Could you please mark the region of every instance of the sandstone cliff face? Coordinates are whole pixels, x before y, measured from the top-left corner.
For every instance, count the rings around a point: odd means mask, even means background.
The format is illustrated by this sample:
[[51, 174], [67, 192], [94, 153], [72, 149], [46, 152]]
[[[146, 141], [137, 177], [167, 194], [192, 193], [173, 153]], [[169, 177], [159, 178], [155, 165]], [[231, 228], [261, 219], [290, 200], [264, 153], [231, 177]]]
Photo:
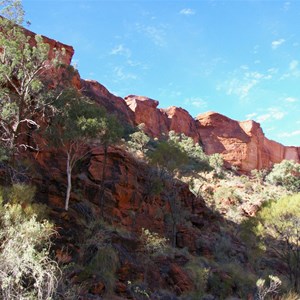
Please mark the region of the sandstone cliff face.
[[167, 118], [163, 111], [157, 108], [159, 102], [150, 98], [141, 96], [130, 95], [124, 98], [126, 103], [130, 109], [134, 112], [134, 121], [137, 125], [142, 123], [146, 124], [144, 129], [146, 133], [153, 137], [160, 138], [164, 133], [168, 132]]
[[189, 114], [186, 110], [173, 106], [166, 109], [161, 109], [157, 108], [159, 102], [150, 98], [146, 97], [133, 95], [130, 95], [124, 98], [129, 108], [133, 111], [134, 115], [134, 121], [136, 125], [143, 123], [145, 124], [145, 132], [153, 137], [160, 137], [163, 135], [167, 135], [169, 131], [173, 130], [177, 133], [182, 133], [193, 138], [195, 142], [199, 142], [199, 138], [200, 138], [195, 121]]
[[221, 153], [228, 166], [236, 166], [241, 172], [248, 172], [254, 169], [259, 169], [270, 168], [274, 163], [278, 163], [285, 159], [291, 159], [297, 162], [300, 162], [300, 157], [299, 153], [300, 147], [289, 147], [268, 139], [265, 136], [260, 126], [260, 124], [254, 121], [248, 121], [240, 122], [236, 121], [214, 112], [210, 112], [197, 116], [196, 120], [199, 122], [198, 127], [204, 149], [207, 154], [217, 153]]
[[259, 124], [253, 121], [238, 122], [220, 114], [213, 112], [209, 112], [199, 115], [194, 119], [183, 108], [172, 107], [165, 109], [158, 109], [158, 101], [146, 97], [131, 95], [124, 98], [128, 106], [133, 111], [135, 124], [139, 124], [144, 123], [146, 133], [153, 137], [160, 137], [172, 130], [178, 133], [182, 133], [193, 138], [195, 142], [200, 142], [207, 154], [220, 153], [224, 159], [226, 167], [235, 166], [242, 172], [248, 172], [254, 169], [270, 168], [274, 163], [278, 163], [285, 159], [291, 159], [300, 163], [300, 147], [288, 147], [266, 138]]
[[[55, 40], [49, 38], [45, 36], [42, 36], [44, 43], [47, 43], [49, 46], [49, 59], [53, 59], [55, 56], [55, 51], [57, 50], [64, 54], [60, 57], [63, 64], [70, 65], [72, 58], [74, 54], [74, 48], [71, 46], [67, 45]], [[29, 41], [31, 45], [35, 45], [36, 44], [35, 39], [36, 33], [33, 32], [27, 29], [24, 29], [25, 34], [30, 37]]]
[[134, 115], [132, 111], [128, 107], [125, 102], [123, 98], [116, 96], [112, 94], [102, 85], [98, 82], [93, 80], [81, 80], [81, 86], [80, 90], [81, 90], [83, 94], [92, 99], [97, 103], [105, 108], [109, 113], [117, 115], [123, 122], [129, 125], [134, 126]]

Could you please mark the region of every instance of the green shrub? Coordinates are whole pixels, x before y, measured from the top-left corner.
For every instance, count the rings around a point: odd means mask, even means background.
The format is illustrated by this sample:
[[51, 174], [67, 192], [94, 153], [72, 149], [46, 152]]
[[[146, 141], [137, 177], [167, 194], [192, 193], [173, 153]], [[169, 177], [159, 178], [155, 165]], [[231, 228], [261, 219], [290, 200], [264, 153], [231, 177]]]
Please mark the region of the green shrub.
[[116, 278], [116, 272], [119, 265], [119, 258], [117, 253], [115, 249], [111, 246], [107, 245], [97, 249], [88, 265], [85, 267], [84, 271], [81, 275], [82, 280], [83, 279], [91, 277], [96, 277], [104, 283], [105, 287], [105, 292], [109, 294], [114, 290]]
[[159, 255], [164, 254], [167, 249], [168, 245], [168, 239], [164, 237], [162, 237], [158, 234], [147, 229], [142, 228], [142, 233], [140, 238], [143, 246], [143, 249], [151, 256]]
[[177, 134], [173, 131], [169, 131], [169, 138], [168, 142], [180, 148], [183, 153], [185, 153], [188, 159], [182, 169], [184, 170], [203, 171], [211, 171], [212, 167], [211, 167], [209, 162], [209, 158], [205, 153], [202, 148], [199, 144], [194, 142], [194, 140], [190, 137], [189, 137], [182, 133], [183, 134]]
[[1, 193], [0, 216], [0, 298], [5, 300], [18, 299], [50, 299], [56, 290], [60, 271], [55, 261], [50, 258], [49, 253], [51, 243], [50, 238], [55, 233], [51, 224], [47, 220], [39, 221], [32, 210], [28, 211], [19, 202], [23, 194], [18, 194], [16, 190], [22, 191], [26, 190], [28, 194], [23, 193], [25, 198], [31, 195], [32, 188], [19, 186], [6, 190], [7, 194], [12, 196], [12, 202], [9, 197], [5, 200], [9, 203], [3, 204], [3, 188]]
[[191, 296], [193, 300], [194, 299], [198, 299], [205, 294], [207, 288], [207, 284], [210, 272], [210, 268], [204, 266], [201, 260], [202, 259], [196, 258], [198, 257], [193, 257], [185, 267], [186, 270], [190, 277], [193, 281], [195, 289], [195, 291], [188, 295]]
[[217, 188], [214, 194], [214, 198], [217, 203], [219, 203], [225, 200], [226, 201], [233, 205], [239, 204], [241, 201], [240, 196], [238, 195], [233, 187], [229, 187], [223, 186], [218, 188]]
[[216, 153], [209, 156], [208, 155], [209, 160], [209, 164], [212, 168], [216, 176], [221, 177], [223, 176], [224, 168], [224, 162], [222, 156], [218, 153]]
[[293, 162], [295, 161], [288, 160], [284, 160], [280, 163], [274, 165], [273, 168], [266, 178], [268, 182], [269, 182], [276, 185], [281, 185], [288, 189], [289, 190], [295, 192], [299, 192], [300, 190], [300, 164]]
[[255, 276], [251, 273], [244, 269], [240, 264], [233, 262], [225, 264], [219, 266], [221, 270], [216, 270], [215, 272], [211, 272], [208, 280], [208, 284], [209, 292], [215, 296], [220, 297], [217, 299], [225, 299], [230, 296], [236, 296], [242, 299], [246, 299], [252, 292], [255, 285]]
[[127, 143], [130, 149], [131, 149], [134, 151], [140, 151], [146, 153], [147, 151], [146, 147], [150, 140], [150, 137], [145, 134], [143, 130], [139, 130], [129, 135], [130, 139]]
[[271, 251], [273, 257], [279, 259], [282, 263], [286, 265], [286, 276], [290, 283], [293, 290], [299, 292], [300, 288], [300, 230], [300, 194], [296, 194], [296, 195], [284, 197], [276, 201], [272, 201], [266, 202], [257, 215], [257, 216], [246, 223], [248, 228], [254, 233], [258, 240], [253, 242], [256, 244], [260, 243], [264, 247], [261, 249]]

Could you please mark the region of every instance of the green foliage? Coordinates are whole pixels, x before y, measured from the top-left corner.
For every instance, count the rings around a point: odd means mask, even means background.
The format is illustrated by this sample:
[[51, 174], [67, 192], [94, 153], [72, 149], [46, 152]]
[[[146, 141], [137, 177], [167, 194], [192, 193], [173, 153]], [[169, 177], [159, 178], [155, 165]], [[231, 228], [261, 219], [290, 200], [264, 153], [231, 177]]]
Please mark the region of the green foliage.
[[25, 15], [22, 5], [21, 0], [1, 0], [0, 3], [0, 15], [4, 16], [4, 17], [13, 22], [20, 25], [23, 23], [24, 19], [24, 13]]
[[129, 148], [133, 150], [134, 151], [140, 151], [146, 153], [147, 151], [146, 147], [149, 141], [150, 141], [150, 137], [145, 134], [144, 131], [140, 130], [129, 135], [130, 139], [127, 143], [128, 143]]
[[[23, 30], [8, 20], [0, 18], [0, 24], [1, 28], [0, 35], [0, 44], [2, 50], [0, 54], [0, 95], [3, 101], [0, 104], [0, 115], [1, 119], [0, 128], [1, 140], [5, 148], [12, 150], [21, 146], [26, 147], [30, 145], [21, 144], [20, 138], [26, 134], [28, 127], [35, 128], [39, 128], [38, 124], [34, 120], [34, 116], [38, 111], [42, 111], [45, 105], [44, 99], [40, 97], [43, 86], [41, 79], [43, 73], [52, 63], [47, 61], [48, 57], [49, 45], [45, 44], [41, 36], [35, 35], [34, 47], [29, 41], [31, 39], [25, 35]], [[27, 124], [27, 128], [24, 126], [21, 124]]]
[[191, 169], [197, 171], [210, 171], [211, 169], [208, 156], [206, 155], [200, 145], [195, 143], [193, 139], [183, 134], [177, 134], [173, 131], [169, 131], [169, 143], [170, 143], [177, 146], [187, 157], [184, 168], [187, 170]]
[[82, 281], [92, 278], [99, 280], [104, 283], [106, 293], [110, 293], [114, 290], [116, 279], [116, 273], [120, 263], [118, 253], [112, 244], [111, 239], [114, 233], [125, 237], [126, 233], [116, 228], [109, 225], [102, 220], [98, 220], [89, 224], [87, 229], [84, 234], [84, 239], [81, 244], [81, 247], [83, 252], [82, 271], [79, 279]]
[[264, 181], [267, 175], [267, 170], [264, 169], [260, 170], [255, 169], [251, 171], [251, 174], [253, 178], [257, 181], [257, 183], [263, 184]]
[[93, 104], [83, 97], [74, 89], [68, 89], [63, 91], [60, 95], [53, 103], [55, 110], [51, 119], [50, 125], [47, 131], [47, 136], [51, 145], [65, 147], [66, 151], [70, 150], [72, 145], [77, 144], [79, 148], [79, 144], [84, 143], [89, 139], [98, 137], [102, 127], [103, 118], [105, 115], [105, 111], [101, 108]]
[[167, 248], [168, 239], [164, 237], [160, 237], [157, 233], [151, 232], [150, 230], [142, 228], [142, 233], [140, 238], [143, 245], [144, 250], [152, 256], [160, 255], [164, 254]]
[[199, 258], [195, 257], [193, 257], [188, 263], [185, 267], [185, 268], [193, 282], [195, 287], [195, 291], [188, 295], [193, 297], [191, 298], [193, 299], [200, 299], [200, 297], [204, 295], [207, 289], [207, 285], [210, 272], [210, 268], [204, 266], [202, 262]]
[[152, 165], [156, 166], [162, 169], [172, 173], [181, 168], [188, 161], [188, 157], [186, 153], [185, 152], [181, 150], [179, 146], [173, 143], [170, 143], [166, 141], [163, 141], [159, 142], [155, 150], [153, 151], [148, 153], [148, 156]]
[[39, 147], [32, 142], [28, 143], [26, 137], [32, 137], [32, 132], [40, 127], [36, 120], [38, 115], [42, 116], [46, 107], [51, 106], [47, 98], [44, 84], [45, 78], [45, 71], [57, 66], [59, 52], [53, 60], [48, 60], [49, 44], [45, 43], [42, 37], [38, 35], [31, 37], [27, 36], [23, 28], [17, 25], [23, 22], [24, 12], [20, 1], [14, 0], [0, 2], [0, 9], [9, 19], [0, 18], [0, 25], [1, 29], [0, 34], [0, 95], [1, 99], [0, 108], [0, 137], [1, 147], [5, 148], [7, 154], [13, 155], [21, 149], [29, 149], [37, 150]]
[[101, 247], [97, 249], [88, 265], [85, 267], [84, 272], [82, 276], [92, 277], [96, 277], [102, 281], [105, 285], [105, 289], [106, 293], [110, 293], [114, 290], [116, 278], [116, 272], [119, 265], [119, 258], [117, 253], [115, 249], [111, 246], [106, 245]]
[[[56, 263], [49, 257], [50, 239], [54, 233], [52, 225], [46, 220], [40, 221], [33, 210], [28, 210], [28, 205], [23, 205], [31, 201], [34, 191], [31, 187], [21, 186], [16, 186], [9, 190], [2, 189], [0, 199], [0, 284], [0, 298], [5, 300], [18, 299], [50, 299], [54, 293], [56, 289], [58, 281], [59, 269]], [[18, 194], [18, 192], [24, 192], [24, 198], [25, 202], [21, 201], [23, 197], [22, 193]], [[4, 197], [12, 197], [5, 200]]]
[[216, 153], [209, 156], [208, 155], [209, 163], [209, 164], [213, 170], [216, 175], [216, 176], [221, 177], [223, 175], [224, 169], [224, 162], [222, 156], [218, 153]]
[[276, 257], [278, 257], [282, 262], [286, 264], [287, 271], [286, 275], [290, 282], [292, 290], [299, 291], [300, 287], [300, 230], [299, 232], [300, 224], [300, 193], [292, 196], [287, 196], [276, 201], [270, 201], [264, 204], [264, 205], [255, 218], [248, 223], [248, 229], [250, 228], [255, 234], [264, 247], [263, 249], [268, 249], [273, 251]]
[[266, 178], [270, 183], [277, 185], [281, 185], [293, 192], [299, 192], [300, 190], [300, 164], [297, 163], [291, 160], [284, 160], [280, 163], [274, 165], [273, 168]]
[[113, 115], [106, 114], [105, 116], [101, 118], [100, 127], [100, 131], [98, 137], [99, 137], [99, 141], [104, 147], [108, 147], [110, 145], [115, 144], [120, 141], [124, 133], [124, 128], [117, 118]]
[[230, 204], [235, 205], [240, 203], [240, 198], [236, 191], [233, 187], [227, 187], [224, 186], [217, 188], [214, 194], [214, 199], [219, 203], [223, 201], [228, 201]]
[[53, 103], [55, 109], [46, 133], [48, 139], [49, 145], [57, 147], [63, 150], [66, 156], [67, 165], [66, 169], [67, 177], [67, 187], [65, 205], [65, 209], [68, 210], [72, 183], [71, 180], [72, 171], [76, 163], [86, 156], [90, 151], [87, 145], [88, 141], [101, 137], [103, 143], [107, 143], [111, 139], [112, 139], [116, 136], [112, 134], [109, 136], [107, 124], [114, 124], [116, 127], [115, 123], [106, 117], [104, 110], [97, 105], [93, 104], [83, 97], [74, 89], [67, 89], [62, 91], [58, 98], [57, 97]]
[[34, 202], [34, 199], [36, 188], [32, 186], [24, 184], [14, 184], [14, 185], [7, 187], [0, 186], [0, 204], [4, 205], [8, 204], [13, 211], [14, 206], [18, 207], [21, 206], [22, 208], [22, 212], [26, 217], [30, 218], [34, 216], [36, 217], [38, 221], [41, 221], [47, 217], [48, 213], [48, 207], [42, 204]]
[[270, 294], [277, 294], [279, 291], [279, 287], [280, 287], [282, 283], [280, 279], [277, 276], [269, 275], [269, 285], [266, 285], [266, 280], [259, 278], [256, 283], [257, 291], [257, 299], [260, 300], [264, 300], [267, 295]]
[[220, 299], [226, 299], [230, 296], [236, 296], [242, 299], [246, 299], [253, 290], [253, 288], [255, 285], [255, 278], [252, 273], [250, 273], [246, 270], [238, 263], [233, 262], [225, 264], [219, 266], [221, 270], [215, 270], [215, 272], [211, 272], [208, 281], [208, 290]]

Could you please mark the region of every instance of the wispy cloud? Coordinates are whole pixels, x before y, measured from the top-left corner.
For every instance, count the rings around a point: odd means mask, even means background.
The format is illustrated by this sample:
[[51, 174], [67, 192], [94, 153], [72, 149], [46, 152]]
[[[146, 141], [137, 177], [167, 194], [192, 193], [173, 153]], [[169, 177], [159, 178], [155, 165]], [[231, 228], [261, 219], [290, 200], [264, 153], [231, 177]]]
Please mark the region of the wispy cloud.
[[180, 14], [188, 16], [193, 15], [197, 14], [196, 13], [196, 11], [190, 8], [185, 8], [181, 10], [180, 13]]
[[237, 70], [232, 73], [232, 78], [224, 82], [217, 87], [217, 90], [225, 90], [227, 95], [234, 95], [238, 96], [242, 100], [247, 98], [251, 90], [263, 80], [268, 80], [272, 78], [272, 74], [268, 73], [269, 74], [265, 74], [255, 71], [249, 71], [249, 66], [243, 65]]
[[278, 134], [278, 136], [283, 137], [290, 137], [297, 136], [299, 135], [300, 137], [300, 130], [294, 130], [296, 131], [289, 132], [285, 132]]
[[294, 59], [290, 62], [288, 67], [288, 71], [281, 76], [280, 78], [281, 80], [284, 79], [292, 77], [300, 77], [299, 61]]
[[283, 100], [290, 103], [293, 103], [298, 101], [298, 99], [294, 97], [287, 97]]
[[291, 71], [295, 71], [297, 68], [299, 64], [300, 63], [296, 60], [292, 60], [289, 65], [289, 70]]
[[198, 108], [203, 108], [207, 107], [207, 102], [201, 98], [199, 97], [190, 97], [192, 98], [188, 98], [184, 100], [184, 102], [186, 105], [190, 105], [195, 107]]
[[144, 34], [156, 45], [160, 47], [162, 47], [166, 46], [166, 34], [165, 29], [163, 25], [159, 25], [155, 26], [149, 25], [149, 26], [138, 23], [136, 23], [136, 27], [137, 31]]
[[274, 50], [278, 48], [280, 46], [285, 42], [285, 39], [282, 38], [277, 40], [272, 41], [271, 45]]
[[247, 120], [253, 120], [257, 115], [257, 113], [249, 113], [251, 114], [247, 114], [246, 117]]
[[127, 57], [127, 58], [131, 57], [131, 50], [123, 45], [124, 44], [120, 44], [118, 45], [117, 45], [110, 51], [110, 55], [121, 55]]
[[258, 115], [260, 114], [255, 114], [253, 119], [259, 123], [262, 123], [268, 121], [276, 120], [280, 120], [284, 118], [284, 117], [287, 113], [279, 108], [275, 107], [268, 107], [265, 113]]
[[114, 71], [115, 76], [120, 80], [128, 80], [132, 79], [133, 80], [137, 79], [137, 76], [136, 75], [129, 72], [125, 71], [123, 66], [117, 66], [119, 67], [115, 67], [113, 71]]

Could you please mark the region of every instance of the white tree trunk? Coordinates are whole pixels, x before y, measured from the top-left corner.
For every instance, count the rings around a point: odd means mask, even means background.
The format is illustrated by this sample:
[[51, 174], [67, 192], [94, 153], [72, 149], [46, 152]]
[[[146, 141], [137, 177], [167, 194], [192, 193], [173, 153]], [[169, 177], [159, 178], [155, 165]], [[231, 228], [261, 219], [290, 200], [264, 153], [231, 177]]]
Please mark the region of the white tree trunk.
[[68, 211], [70, 195], [71, 191], [72, 184], [71, 179], [71, 171], [72, 173], [71, 160], [70, 154], [68, 151], [67, 156], [67, 188], [65, 202], [65, 210]]

